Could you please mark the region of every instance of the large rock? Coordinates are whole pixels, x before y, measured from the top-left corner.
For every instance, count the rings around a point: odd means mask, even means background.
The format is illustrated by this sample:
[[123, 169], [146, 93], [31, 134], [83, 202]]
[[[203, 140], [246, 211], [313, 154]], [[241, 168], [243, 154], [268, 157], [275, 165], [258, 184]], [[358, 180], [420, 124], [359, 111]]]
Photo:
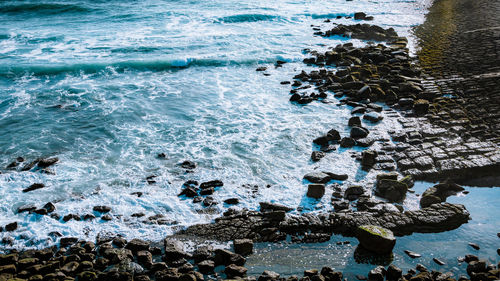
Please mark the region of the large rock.
[[235, 253], [245, 256], [253, 253], [253, 241], [250, 239], [237, 239], [233, 241], [233, 244]]
[[322, 198], [325, 193], [325, 185], [323, 184], [309, 184], [308, 187], [307, 196], [313, 198], [318, 199]]
[[394, 236], [392, 231], [379, 226], [371, 225], [363, 225], [358, 227], [356, 235], [359, 241], [361, 246], [370, 251], [377, 254], [386, 254], [391, 253], [396, 243], [396, 240]]
[[371, 150], [367, 150], [362, 152], [362, 156], [361, 165], [367, 167], [371, 167], [375, 164], [376, 160], [377, 154], [375, 151]]
[[420, 202], [420, 207], [424, 208], [437, 203], [445, 202], [448, 196], [455, 195], [455, 194], [464, 190], [464, 188], [452, 182], [446, 181], [446, 182], [438, 184], [432, 187], [427, 189], [422, 195]]
[[377, 187], [375, 193], [379, 196], [387, 199], [392, 202], [398, 202], [403, 200], [406, 196], [408, 188], [406, 184], [396, 180], [390, 179], [382, 179], [377, 182]]

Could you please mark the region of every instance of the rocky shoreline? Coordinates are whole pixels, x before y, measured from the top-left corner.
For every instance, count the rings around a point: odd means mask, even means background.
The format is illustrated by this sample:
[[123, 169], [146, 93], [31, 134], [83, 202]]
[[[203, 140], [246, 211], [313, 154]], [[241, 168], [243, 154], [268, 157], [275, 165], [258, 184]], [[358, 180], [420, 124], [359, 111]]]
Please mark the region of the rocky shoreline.
[[[365, 225], [380, 226], [392, 231], [396, 236], [453, 230], [470, 221], [470, 215], [463, 205], [446, 203], [446, 197], [455, 192], [462, 192], [451, 181], [467, 183], [473, 178], [490, 177], [483, 185], [499, 185], [500, 155], [497, 117], [500, 107], [498, 64], [485, 62], [486, 70], [474, 67], [471, 72], [456, 56], [461, 56], [432, 34], [437, 31], [426, 26], [441, 20], [437, 15], [443, 12], [443, 2], [436, 2], [433, 7], [426, 23], [415, 32], [422, 38], [422, 49], [416, 58], [410, 56], [406, 38], [398, 36], [395, 31], [368, 24], [336, 25], [324, 31], [314, 26], [317, 36], [338, 36], [386, 42], [382, 44], [369, 43], [366, 47], [355, 47], [350, 43], [339, 45], [324, 52], [306, 50], [311, 55], [303, 61], [316, 70], [298, 73], [292, 81], [282, 81], [283, 86], [290, 86], [290, 102], [303, 106], [316, 101], [350, 107], [353, 117], [349, 120], [350, 134], [343, 137], [335, 127], [312, 141], [316, 148], [311, 154], [312, 161], [321, 163], [321, 159], [339, 148], [348, 149], [355, 147], [369, 148], [356, 156], [362, 169], [379, 175], [372, 188], [341, 184], [348, 176], [324, 172], [315, 172], [305, 175], [308, 197], [319, 199], [325, 196], [327, 189], [332, 188], [331, 202], [336, 212], [288, 214], [293, 208], [262, 201], [260, 211], [229, 209], [212, 223], [192, 226], [167, 239], [160, 245], [137, 239], [127, 241], [120, 237], [100, 237], [97, 242], [81, 241], [72, 237], [61, 237], [58, 246], [37, 250], [11, 251], [0, 255], [0, 280], [143, 280], [194, 281], [223, 278], [268, 281], [328, 281], [343, 280], [343, 274], [328, 267], [305, 271], [303, 277], [281, 278], [278, 273], [266, 271], [257, 277], [246, 277], [245, 256], [252, 253], [253, 242], [275, 242], [289, 239], [296, 243], [314, 243], [328, 241], [333, 233], [356, 237], [356, 228]], [[429, 272], [422, 264], [405, 274], [395, 265], [377, 267], [359, 280], [455, 280], [451, 273]], [[210, 196], [224, 183], [216, 180], [203, 183], [187, 182], [179, 195], [192, 198], [207, 208], [217, 203]], [[496, 280], [500, 278], [500, 264], [495, 266], [475, 256], [466, 256], [468, 278], [462, 276], [458, 280]], [[442, 35], [461, 51], [470, 51], [466, 57], [473, 63], [482, 63], [479, 53], [461, 45], [477, 33], [495, 36], [499, 30], [476, 31], [476, 26], [469, 26], [453, 16], [456, 25], [464, 24], [471, 34], [465, 37], [453, 29], [444, 29], [447, 33]], [[414, 179], [441, 183], [427, 190], [420, 202], [421, 210], [404, 211], [400, 203], [411, 189]], [[363, 126], [363, 122], [377, 123], [382, 120], [382, 111], [387, 111], [390, 118], [396, 118], [404, 130], [389, 132], [391, 139], [381, 138]], [[204, 246], [188, 253], [180, 240], [194, 237], [222, 241], [233, 241], [234, 252]], [[57, 158], [37, 159], [23, 166], [24, 159], [18, 158], [6, 168], [24, 171], [34, 169], [50, 174], [50, 167], [58, 162]], [[41, 207], [34, 206], [22, 210], [48, 216], [56, 209], [50, 202]], [[104, 214], [101, 219], [108, 220], [109, 206], [95, 206], [94, 211]], [[16, 231], [17, 222], [2, 226], [1, 231]], [[44, 184], [33, 184], [22, 192], [44, 188]], [[180, 164], [183, 168], [194, 169], [196, 164], [188, 161]], [[81, 216], [70, 216], [62, 220], [81, 220]], [[482, 6], [494, 5], [480, 0]], [[384, 200], [374, 199], [372, 192]], [[237, 199], [227, 204], [238, 204]], [[328, 66], [337, 66], [335, 71]], [[390, 108], [385, 110], [381, 103]]]

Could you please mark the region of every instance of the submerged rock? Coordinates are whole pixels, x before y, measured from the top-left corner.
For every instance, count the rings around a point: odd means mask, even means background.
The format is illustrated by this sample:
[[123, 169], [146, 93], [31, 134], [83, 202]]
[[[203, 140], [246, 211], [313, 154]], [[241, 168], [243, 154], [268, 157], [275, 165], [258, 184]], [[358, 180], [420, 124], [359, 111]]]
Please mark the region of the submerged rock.
[[377, 254], [386, 254], [391, 252], [394, 247], [396, 243], [396, 239], [391, 231], [382, 227], [373, 225], [364, 225], [358, 227], [357, 231], [356, 236], [359, 241], [361, 246], [368, 250], [373, 252]]

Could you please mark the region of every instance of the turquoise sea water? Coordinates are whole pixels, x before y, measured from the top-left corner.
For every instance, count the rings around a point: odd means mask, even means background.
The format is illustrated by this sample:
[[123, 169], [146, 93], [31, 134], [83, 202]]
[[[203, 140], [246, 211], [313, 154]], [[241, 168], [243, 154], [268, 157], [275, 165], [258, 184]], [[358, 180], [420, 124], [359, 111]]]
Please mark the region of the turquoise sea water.
[[[214, 198], [220, 202], [231, 197], [240, 198], [240, 207], [256, 209], [259, 201], [272, 201], [311, 211], [331, 210], [328, 195], [320, 202], [310, 202], [305, 196], [307, 186], [301, 181], [304, 174], [316, 168], [350, 175], [349, 183], [364, 183], [374, 176], [360, 170], [349, 150], [337, 150], [315, 164], [310, 161], [313, 139], [333, 128], [346, 135], [350, 109], [333, 104], [314, 103], [302, 108], [289, 103], [289, 86], [279, 84], [307, 67], [302, 64], [304, 48], [321, 49], [348, 41], [344, 39], [314, 37], [311, 24], [327, 26], [324, 19], [346, 16], [362, 11], [375, 17], [374, 24], [395, 28], [402, 35], [408, 36], [412, 27], [424, 21], [425, 5], [419, 1], [384, 0], [380, 1], [309, 1], [303, 0], [253, 1], [187, 1], [0, 1], [0, 226], [17, 220], [20, 228], [12, 233], [0, 233], [1, 238], [13, 235], [15, 247], [41, 247], [55, 242], [48, 233], [57, 231], [64, 235], [92, 239], [104, 231], [125, 236], [159, 240], [178, 229], [196, 223], [209, 221], [228, 207], [221, 203], [208, 213], [198, 204], [177, 196], [184, 181], [190, 179], [202, 181], [221, 179], [225, 186], [216, 191]], [[113, 221], [63, 221], [40, 215], [15, 212], [20, 205], [34, 204], [40, 207], [48, 201], [53, 202], [59, 215], [92, 213], [93, 205], [112, 206]], [[53, 169], [55, 175], [32, 172], [18, 172], [3, 169], [19, 155], [29, 161], [39, 157], [57, 156], [61, 160]], [[418, 251], [433, 241], [460, 239], [476, 234], [476, 228], [468, 228], [470, 224], [454, 232], [433, 235], [416, 235], [401, 239], [398, 244]], [[165, 225], [151, 224], [130, 215], [140, 212], [148, 216], [161, 215], [172, 223]], [[186, 173], [177, 164], [187, 159], [196, 162], [198, 167], [193, 173]], [[471, 207], [472, 217], [489, 224], [486, 210]], [[398, 123], [386, 117], [375, 129], [398, 129]], [[351, 252], [335, 248], [346, 257], [333, 261], [352, 266]], [[21, 191], [32, 183], [45, 183], [45, 188], [26, 193]], [[311, 246], [322, 251], [336, 246], [327, 243]], [[418, 199], [409, 197], [405, 207], [414, 208]], [[254, 70], [260, 66], [268, 66], [267, 76]], [[342, 18], [334, 22], [348, 24], [357, 23], [352, 19]], [[261, 269], [250, 258], [249, 265], [256, 273]], [[287, 61], [282, 68], [274, 68], [276, 60]], [[155, 175], [155, 184], [147, 184], [146, 177]], [[157, 159], [157, 153], [165, 153], [168, 159]], [[258, 191], [245, 185], [259, 185]], [[414, 50], [414, 42], [410, 36], [410, 48]], [[265, 255], [265, 245], [257, 256]], [[291, 273], [276, 263], [283, 273]], [[498, 228], [498, 221], [493, 221], [493, 228]], [[352, 40], [357, 46], [366, 43]], [[132, 192], [143, 192], [139, 198]]]

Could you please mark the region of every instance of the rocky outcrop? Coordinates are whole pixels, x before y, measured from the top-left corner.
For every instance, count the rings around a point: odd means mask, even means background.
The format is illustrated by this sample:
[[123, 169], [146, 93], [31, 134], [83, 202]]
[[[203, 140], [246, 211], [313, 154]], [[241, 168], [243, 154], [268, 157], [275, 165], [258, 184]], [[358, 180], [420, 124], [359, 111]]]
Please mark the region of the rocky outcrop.
[[464, 190], [464, 188], [454, 183], [450, 182], [444, 182], [427, 189], [422, 195], [420, 202], [421, 207], [424, 208], [436, 203], [445, 202], [447, 197], [454, 195]]
[[276, 219], [268, 213], [264, 213], [252, 211], [244, 211], [234, 214], [217, 218], [213, 224], [194, 225], [178, 233], [180, 235], [197, 236], [212, 239], [226, 241], [247, 238], [256, 241], [281, 241], [288, 235], [301, 235], [307, 232], [328, 234], [337, 233], [350, 236], [355, 234], [358, 226], [370, 224], [384, 227], [392, 231], [396, 236], [407, 235], [416, 232], [424, 233], [433, 232], [440, 232], [454, 229], [469, 221], [469, 214], [463, 205], [445, 203], [443, 204], [435, 204], [417, 211], [374, 213], [362, 211], [358, 212], [351, 211], [345, 212], [296, 215], [289, 215], [285, 218]]

